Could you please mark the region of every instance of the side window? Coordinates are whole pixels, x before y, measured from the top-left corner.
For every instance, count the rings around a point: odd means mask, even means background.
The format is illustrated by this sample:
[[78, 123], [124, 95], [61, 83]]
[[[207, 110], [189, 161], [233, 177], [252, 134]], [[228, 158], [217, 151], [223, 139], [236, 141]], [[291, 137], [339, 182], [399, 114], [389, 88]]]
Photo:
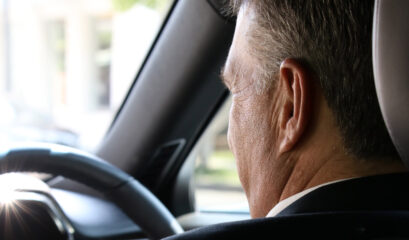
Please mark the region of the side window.
[[204, 133], [196, 146], [196, 153], [197, 155], [195, 164], [194, 179], [196, 206], [196, 210], [206, 212], [249, 213], [248, 206], [245, 194], [241, 186], [237, 172], [235, 160], [233, 155], [228, 146], [227, 137], [228, 121], [229, 111], [231, 103], [230, 97], [221, 108]]

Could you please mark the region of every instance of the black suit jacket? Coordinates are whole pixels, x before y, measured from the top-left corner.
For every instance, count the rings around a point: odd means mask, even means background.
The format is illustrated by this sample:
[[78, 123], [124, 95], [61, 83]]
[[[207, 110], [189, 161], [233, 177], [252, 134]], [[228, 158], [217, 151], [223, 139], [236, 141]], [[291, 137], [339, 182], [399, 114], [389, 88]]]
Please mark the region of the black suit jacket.
[[409, 237], [409, 172], [392, 174], [372, 176], [352, 179], [331, 184], [321, 187], [309, 193], [297, 200], [286, 208], [275, 217], [249, 220], [215, 225], [196, 229], [177, 236], [173, 236], [167, 239], [257, 239], [264, 238], [269, 239], [281, 236], [287, 237], [307, 237], [341, 239], [383, 237]]
[[307, 194], [290, 205], [276, 216], [283, 216], [302, 213], [314, 213], [321, 212], [344, 211], [403, 210], [409, 210], [409, 173], [400, 173], [396, 174], [392, 174], [372, 176], [353, 179], [339, 182], [321, 187]]

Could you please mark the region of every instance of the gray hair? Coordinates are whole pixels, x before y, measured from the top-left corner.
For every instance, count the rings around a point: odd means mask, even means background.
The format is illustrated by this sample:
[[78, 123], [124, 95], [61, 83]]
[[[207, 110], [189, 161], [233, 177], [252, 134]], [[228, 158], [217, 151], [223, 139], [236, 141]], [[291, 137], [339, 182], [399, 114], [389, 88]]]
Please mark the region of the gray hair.
[[309, 66], [315, 74], [328, 104], [334, 115], [344, 141], [345, 149], [359, 158], [385, 158], [398, 159], [397, 153], [388, 134], [378, 105], [373, 78], [371, 46], [372, 23], [374, 0], [231, 0], [230, 6], [233, 13], [237, 13], [242, 5], [246, 3], [255, 14], [255, 26], [251, 31], [247, 39], [249, 47], [249, 53], [257, 62], [256, 70], [258, 84], [257, 88], [261, 92], [271, 88], [277, 75], [282, 61], [289, 57], [298, 59]]

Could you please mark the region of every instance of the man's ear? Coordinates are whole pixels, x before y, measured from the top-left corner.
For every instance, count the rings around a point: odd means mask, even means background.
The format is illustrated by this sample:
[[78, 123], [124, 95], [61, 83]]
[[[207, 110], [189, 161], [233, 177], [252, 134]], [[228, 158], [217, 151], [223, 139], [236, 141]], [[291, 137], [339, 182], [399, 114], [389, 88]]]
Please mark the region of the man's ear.
[[313, 95], [311, 91], [314, 89], [312, 79], [312, 75], [308, 67], [297, 60], [289, 58], [283, 61], [280, 67], [279, 76], [279, 92], [282, 96], [281, 109], [279, 117], [279, 129], [281, 137], [280, 138], [279, 152], [282, 153], [292, 150], [294, 147], [300, 140], [307, 127], [310, 118], [312, 113], [311, 111], [312, 99]]

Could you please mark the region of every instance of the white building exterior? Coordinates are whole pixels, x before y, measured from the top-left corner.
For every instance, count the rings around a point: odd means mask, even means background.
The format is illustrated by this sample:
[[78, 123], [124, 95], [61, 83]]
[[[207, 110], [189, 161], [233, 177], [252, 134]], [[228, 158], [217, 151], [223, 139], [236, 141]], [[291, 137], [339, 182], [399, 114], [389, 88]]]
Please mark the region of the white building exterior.
[[136, 5], [124, 12], [114, 11], [111, 0], [2, 0], [0, 24], [0, 111], [9, 113], [0, 120], [0, 131], [6, 132], [10, 130], [10, 125], [28, 126], [58, 129], [71, 132], [79, 136], [78, 145], [86, 149], [93, 149], [108, 127], [116, 111], [120, 105], [149, 49], [160, 25], [162, 16], [158, 12], [143, 6]]

